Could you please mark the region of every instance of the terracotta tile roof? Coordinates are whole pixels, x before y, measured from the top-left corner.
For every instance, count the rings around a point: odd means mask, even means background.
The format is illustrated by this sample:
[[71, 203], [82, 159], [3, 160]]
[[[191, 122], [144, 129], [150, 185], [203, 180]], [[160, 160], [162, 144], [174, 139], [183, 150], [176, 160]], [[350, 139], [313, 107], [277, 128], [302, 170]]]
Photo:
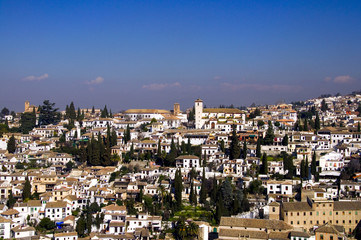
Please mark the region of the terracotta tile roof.
[[313, 211], [311, 206], [306, 202], [284, 202], [283, 205], [283, 210], [286, 211]]
[[268, 234], [264, 231], [251, 231], [245, 230], [229, 229], [225, 229], [221, 228], [219, 232], [219, 238], [217, 239], [223, 239], [236, 238], [255, 239], [268, 239]]
[[75, 232], [69, 232], [67, 233], [55, 233], [54, 235], [55, 239], [57, 237], [64, 237], [77, 236], [77, 233]]
[[222, 217], [221, 219], [220, 226], [244, 227], [255, 228], [263, 228], [281, 230], [291, 230], [292, 226], [288, 224], [283, 221], [278, 220], [258, 219], [245, 219], [230, 217]]

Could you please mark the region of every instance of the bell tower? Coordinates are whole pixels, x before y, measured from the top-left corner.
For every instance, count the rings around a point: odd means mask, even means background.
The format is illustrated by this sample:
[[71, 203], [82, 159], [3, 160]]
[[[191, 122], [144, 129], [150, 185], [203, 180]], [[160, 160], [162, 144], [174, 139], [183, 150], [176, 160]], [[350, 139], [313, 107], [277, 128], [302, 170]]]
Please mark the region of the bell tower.
[[197, 129], [201, 129], [203, 126], [202, 120], [203, 108], [203, 101], [201, 99], [197, 99], [195, 102], [195, 128]]

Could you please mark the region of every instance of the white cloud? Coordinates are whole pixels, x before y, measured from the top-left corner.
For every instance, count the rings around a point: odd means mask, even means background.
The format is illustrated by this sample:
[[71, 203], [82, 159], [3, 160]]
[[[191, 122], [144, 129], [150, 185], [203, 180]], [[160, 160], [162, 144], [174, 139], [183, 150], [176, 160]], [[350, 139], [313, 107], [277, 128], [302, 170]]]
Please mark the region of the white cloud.
[[146, 85], [143, 85], [142, 88], [154, 91], [157, 91], [162, 90], [168, 88], [175, 87], [179, 87], [181, 86], [179, 82], [174, 82], [176, 83], [154, 83]]
[[220, 76], [214, 76], [213, 79], [216, 80], [221, 80], [223, 78]]
[[333, 78], [328, 76], [329, 77], [325, 77], [324, 80], [325, 82], [342, 83], [349, 83], [353, 81], [354, 80], [351, 76], [347, 75], [339, 75], [341, 76], [337, 76]]
[[21, 80], [25, 81], [40, 81], [48, 78], [49, 76], [46, 72], [45, 74], [38, 76], [31, 75], [26, 77]]
[[95, 85], [100, 84], [104, 82], [104, 78], [99, 76], [99, 77], [96, 78], [96, 79], [86, 82], [86, 84], [91, 85]]
[[354, 79], [348, 75], [342, 75], [344, 76], [339, 76], [335, 77], [333, 81], [336, 83], [348, 83], [352, 81]]

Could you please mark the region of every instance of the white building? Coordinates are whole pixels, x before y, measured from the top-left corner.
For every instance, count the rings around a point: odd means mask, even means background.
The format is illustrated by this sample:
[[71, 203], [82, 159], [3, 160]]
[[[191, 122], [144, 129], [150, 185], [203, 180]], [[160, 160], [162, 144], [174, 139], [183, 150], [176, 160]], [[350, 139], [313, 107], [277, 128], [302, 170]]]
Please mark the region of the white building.
[[182, 155], [176, 158], [176, 167], [178, 168], [182, 168], [187, 169], [196, 168], [200, 167], [200, 161], [198, 157], [193, 155]]

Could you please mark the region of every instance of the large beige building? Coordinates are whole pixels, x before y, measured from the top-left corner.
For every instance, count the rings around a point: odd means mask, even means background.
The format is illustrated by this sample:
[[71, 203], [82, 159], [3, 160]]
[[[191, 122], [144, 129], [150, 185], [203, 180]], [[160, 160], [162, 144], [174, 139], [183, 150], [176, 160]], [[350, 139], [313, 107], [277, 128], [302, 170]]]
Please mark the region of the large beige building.
[[270, 219], [277, 219], [278, 215], [280, 220], [284, 220], [286, 223], [296, 227], [302, 228], [309, 230], [315, 226], [320, 226], [326, 224], [340, 225], [344, 226], [346, 234], [350, 234], [354, 230], [361, 218], [361, 201], [349, 201], [317, 200], [310, 200], [308, 197], [306, 202], [286, 202], [279, 205], [273, 204], [270, 208]]

